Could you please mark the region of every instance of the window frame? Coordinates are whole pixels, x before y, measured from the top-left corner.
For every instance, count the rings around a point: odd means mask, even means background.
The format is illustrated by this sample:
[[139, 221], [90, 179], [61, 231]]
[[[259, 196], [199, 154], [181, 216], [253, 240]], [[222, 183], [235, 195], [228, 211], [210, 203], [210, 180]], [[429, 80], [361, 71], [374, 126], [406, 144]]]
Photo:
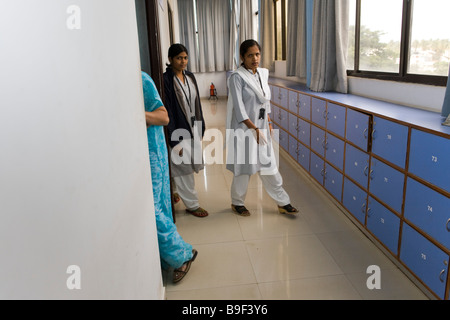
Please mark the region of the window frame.
[[360, 48], [361, 26], [361, 0], [356, 0], [355, 40], [355, 53], [354, 70], [347, 70], [347, 75], [353, 77], [402, 82], [432, 85], [447, 87], [448, 76], [443, 76], [427, 75], [408, 73], [408, 69], [410, 52], [410, 42], [412, 27], [412, 18], [413, 1], [409, 0], [403, 0], [402, 27], [400, 59], [399, 73], [380, 72], [359, 70], [360, 64]]

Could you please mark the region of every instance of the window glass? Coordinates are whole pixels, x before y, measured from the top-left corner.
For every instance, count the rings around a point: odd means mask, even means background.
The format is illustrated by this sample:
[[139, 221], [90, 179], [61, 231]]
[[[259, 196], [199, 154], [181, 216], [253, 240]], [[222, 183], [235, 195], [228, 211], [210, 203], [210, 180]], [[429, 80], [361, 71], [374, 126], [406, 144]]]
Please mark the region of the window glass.
[[412, 28], [410, 45], [408, 73], [429, 75], [448, 76], [450, 59], [450, 20], [448, 14], [450, 11], [450, 0], [414, 0], [412, 10]]
[[361, 0], [361, 17], [360, 62], [360, 70], [369, 71], [386, 72], [399, 73], [400, 61], [402, 21], [403, 5], [403, 0]]

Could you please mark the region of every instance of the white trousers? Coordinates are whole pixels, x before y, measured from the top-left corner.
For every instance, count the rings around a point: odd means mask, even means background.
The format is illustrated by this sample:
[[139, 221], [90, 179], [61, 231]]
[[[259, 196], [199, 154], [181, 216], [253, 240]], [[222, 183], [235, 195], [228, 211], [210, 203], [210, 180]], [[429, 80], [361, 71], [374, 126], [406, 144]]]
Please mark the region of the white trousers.
[[[280, 207], [285, 206], [291, 203], [289, 196], [283, 187], [283, 180], [280, 173], [273, 175], [262, 175], [258, 173], [259, 176], [266, 191], [270, 196]], [[244, 206], [244, 204], [248, 188], [249, 181], [251, 176], [247, 175], [241, 175], [233, 178], [233, 182], [231, 188], [231, 192], [232, 204], [236, 206]]]
[[197, 193], [195, 189], [195, 184], [194, 173], [188, 175], [176, 177], [173, 177], [175, 184], [174, 188], [174, 192], [177, 192], [187, 209], [192, 211], [197, 209], [200, 207]]

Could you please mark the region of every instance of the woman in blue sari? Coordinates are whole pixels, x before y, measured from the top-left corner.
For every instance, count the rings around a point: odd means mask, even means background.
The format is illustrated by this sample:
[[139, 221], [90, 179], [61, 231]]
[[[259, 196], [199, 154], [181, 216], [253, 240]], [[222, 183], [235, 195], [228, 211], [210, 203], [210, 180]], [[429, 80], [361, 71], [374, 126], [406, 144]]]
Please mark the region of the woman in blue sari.
[[173, 281], [176, 283], [182, 280], [189, 270], [192, 262], [194, 261], [197, 255], [197, 251], [184, 241], [179, 234], [173, 220], [172, 211], [168, 155], [164, 131], [162, 127], [169, 123], [169, 117], [154, 83], [150, 76], [142, 71], [142, 77], [144, 96], [146, 121], [152, 179], [154, 201], [159, 247], [162, 268], [167, 269], [170, 267], [174, 268]]

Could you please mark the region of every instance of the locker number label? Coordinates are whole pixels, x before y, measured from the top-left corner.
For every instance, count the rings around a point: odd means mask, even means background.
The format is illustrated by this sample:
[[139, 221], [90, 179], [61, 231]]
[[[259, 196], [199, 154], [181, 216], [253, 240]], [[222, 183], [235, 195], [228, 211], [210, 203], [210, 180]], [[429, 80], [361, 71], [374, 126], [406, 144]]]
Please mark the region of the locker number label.
[[432, 162], [434, 163], [438, 163], [438, 157], [436, 156], [432, 156]]

